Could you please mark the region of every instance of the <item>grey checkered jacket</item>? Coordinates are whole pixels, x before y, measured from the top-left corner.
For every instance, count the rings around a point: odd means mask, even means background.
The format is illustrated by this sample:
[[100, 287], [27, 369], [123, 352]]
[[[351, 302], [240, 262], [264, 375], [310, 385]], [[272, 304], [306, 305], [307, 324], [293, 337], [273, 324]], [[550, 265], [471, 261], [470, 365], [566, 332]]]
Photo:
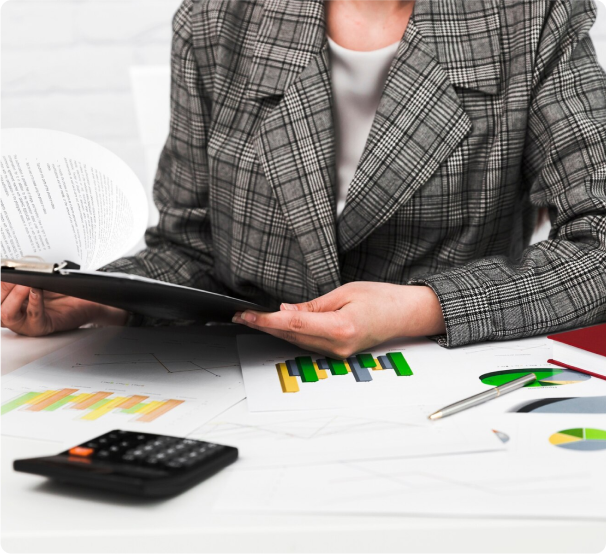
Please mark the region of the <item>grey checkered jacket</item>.
[[[225, 293], [274, 306], [280, 301], [297, 302], [311, 299], [354, 280], [431, 286], [441, 302], [447, 331], [440, 344], [455, 346], [477, 341], [519, 338], [598, 322], [606, 319], [606, 75], [599, 65], [588, 33], [597, 13], [590, 0], [418, 0], [391, 67], [370, 135], [348, 193], [346, 207], [338, 220], [335, 214], [335, 145], [329, 65], [323, 6], [321, 0], [185, 0], [174, 17], [170, 132], [159, 163], [153, 192], [160, 222], [146, 232], [147, 248], [135, 256], [120, 259], [105, 268]], [[547, 207], [552, 226], [549, 240], [528, 247], [539, 207]]]

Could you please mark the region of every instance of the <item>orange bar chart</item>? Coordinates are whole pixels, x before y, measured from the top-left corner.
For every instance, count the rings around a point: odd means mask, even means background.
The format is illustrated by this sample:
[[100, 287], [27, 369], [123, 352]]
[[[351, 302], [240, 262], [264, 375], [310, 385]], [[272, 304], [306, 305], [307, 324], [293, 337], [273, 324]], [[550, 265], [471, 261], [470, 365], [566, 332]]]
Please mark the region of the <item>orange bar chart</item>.
[[2, 415], [21, 410], [40, 413], [61, 413], [70, 412], [78, 415], [77, 419], [88, 421], [95, 421], [112, 412], [122, 415], [133, 415], [136, 422], [148, 423], [156, 420], [184, 403], [184, 400], [168, 399], [150, 400], [150, 396], [144, 395], [120, 396], [114, 392], [103, 391], [93, 392], [80, 392], [75, 388], [64, 388], [57, 390], [35, 391], [24, 391], [18, 396], [2, 404], [1, 409]]

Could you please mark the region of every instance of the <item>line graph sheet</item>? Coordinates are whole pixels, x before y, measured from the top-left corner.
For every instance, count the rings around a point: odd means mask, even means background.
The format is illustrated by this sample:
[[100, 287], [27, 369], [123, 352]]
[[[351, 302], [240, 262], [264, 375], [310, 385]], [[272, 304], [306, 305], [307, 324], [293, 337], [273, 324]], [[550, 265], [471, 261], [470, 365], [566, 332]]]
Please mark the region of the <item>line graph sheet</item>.
[[247, 403], [243, 401], [197, 429], [189, 437], [235, 446], [239, 449], [241, 467], [253, 466], [276, 467], [288, 460], [290, 465], [305, 465], [344, 460], [362, 460], [389, 457], [417, 457], [503, 450], [503, 443], [499, 441], [485, 424], [452, 425], [448, 420], [436, 424], [427, 419], [428, 408], [418, 406], [402, 408], [393, 407], [350, 410], [320, 410], [289, 412], [248, 412]]

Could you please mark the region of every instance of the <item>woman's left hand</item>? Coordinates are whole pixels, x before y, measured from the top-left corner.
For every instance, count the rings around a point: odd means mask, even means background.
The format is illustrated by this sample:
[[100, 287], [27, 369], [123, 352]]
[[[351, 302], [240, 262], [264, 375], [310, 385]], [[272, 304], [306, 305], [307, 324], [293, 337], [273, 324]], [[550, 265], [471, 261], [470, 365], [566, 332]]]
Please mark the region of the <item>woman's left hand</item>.
[[421, 286], [398, 285], [372, 282], [351, 282], [311, 301], [298, 304], [281, 304], [279, 312], [266, 313], [247, 310], [234, 316], [233, 321], [263, 331], [308, 350], [341, 359], [396, 337], [433, 335], [445, 332], [445, 325], [440, 304], [435, 294], [429, 287]]

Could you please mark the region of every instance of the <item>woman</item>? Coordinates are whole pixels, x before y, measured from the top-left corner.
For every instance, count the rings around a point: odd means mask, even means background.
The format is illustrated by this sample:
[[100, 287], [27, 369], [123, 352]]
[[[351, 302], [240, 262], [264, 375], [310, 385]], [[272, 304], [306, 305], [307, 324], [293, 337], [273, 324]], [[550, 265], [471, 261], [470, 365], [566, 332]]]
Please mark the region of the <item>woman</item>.
[[[596, 16], [591, 0], [534, 0], [530, 2], [487, 0], [348, 1], [290, 0], [240, 1], [185, 0], [174, 19], [170, 134], [160, 160], [154, 191], [161, 221], [146, 233], [147, 248], [137, 255], [115, 261], [105, 271], [121, 271], [239, 296], [281, 308], [272, 314], [236, 313], [234, 321], [262, 330], [318, 352], [344, 357], [396, 336], [435, 335], [444, 346], [522, 337], [600, 322], [606, 316], [606, 76], [599, 65], [588, 32]], [[2, 324], [20, 333], [36, 336], [88, 323], [150, 324], [159, 322], [91, 303], [3, 284]], [[538, 208], [548, 208], [552, 228], [549, 240], [528, 247]]]

